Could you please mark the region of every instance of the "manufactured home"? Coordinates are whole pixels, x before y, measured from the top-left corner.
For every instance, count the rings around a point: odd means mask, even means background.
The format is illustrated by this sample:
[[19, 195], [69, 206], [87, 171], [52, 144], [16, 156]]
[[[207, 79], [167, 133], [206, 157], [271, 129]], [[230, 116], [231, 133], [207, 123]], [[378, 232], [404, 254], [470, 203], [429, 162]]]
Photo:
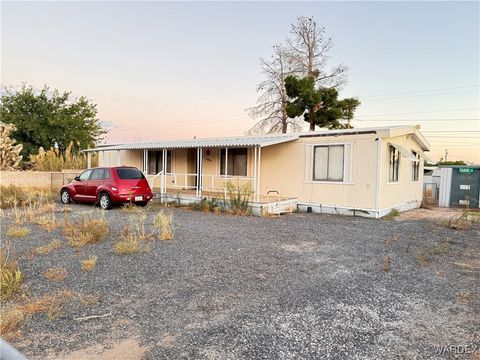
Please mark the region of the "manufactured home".
[[387, 214], [393, 209], [403, 211], [419, 207], [422, 201], [423, 165], [427, 159], [425, 152], [429, 151], [429, 145], [416, 126], [392, 126], [276, 135], [229, 137], [222, 138], [175, 140], [100, 146], [94, 149], [85, 150], [88, 154], [99, 152], [99, 166], [131, 165], [143, 170], [151, 186], [161, 199], [187, 202], [198, 201], [205, 197], [222, 199], [228, 196], [228, 186], [249, 187], [251, 191], [250, 204], [254, 213], [261, 214], [296, 210], [314, 212], [365, 216], [378, 218]]

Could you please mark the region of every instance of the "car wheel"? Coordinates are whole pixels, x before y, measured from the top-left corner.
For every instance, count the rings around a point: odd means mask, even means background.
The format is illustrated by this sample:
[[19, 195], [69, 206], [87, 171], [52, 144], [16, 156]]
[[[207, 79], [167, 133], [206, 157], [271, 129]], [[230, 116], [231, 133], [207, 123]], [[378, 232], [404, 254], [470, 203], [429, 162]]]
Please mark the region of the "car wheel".
[[64, 204], [70, 204], [72, 201], [70, 196], [67, 190], [65, 189], [64, 188], [61, 192], [61, 202]]
[[99, 197], [99, 204], [101, 209], [104, 210], [108, 210], [112, 208], [112, 203], [110, 197], [107, 193], [101, 193]]

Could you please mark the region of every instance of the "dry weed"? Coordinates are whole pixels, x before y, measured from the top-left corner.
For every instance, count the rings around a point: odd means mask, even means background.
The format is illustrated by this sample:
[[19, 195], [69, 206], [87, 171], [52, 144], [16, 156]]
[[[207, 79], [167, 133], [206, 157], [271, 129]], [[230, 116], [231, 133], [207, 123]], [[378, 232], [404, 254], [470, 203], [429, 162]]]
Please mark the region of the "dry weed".
[[416, 254], [416, 260], [418, 264], [422, 267], [428, 267], [430, 264], [430, 260], [428, 256], [424, 253], [420, 252]]
[[28, 314], [45, 313], [50, 320], [56, 319], [62, 312], [64, 307], [72, 296], [72, 292], [66, 290], [62, 290], [52, 294], [47, 294], [41, 297], [27, 302], [19, 306], [18, 310], [22, 311], [24, 314]]
[[14, 226], [7, 228], [6, 236], [10, 238], [20, 238], [28, 236], [30, 233], [30, 229], [25, 227], [12, 227]]
[[8, 254], [8, 250], [6, 253], [2, 251], [0, 254], [0, 299], [3, 300], [10, 298], [14, 295], [20, 290], [23, 277], [22, 273], [19, 268], [17, 261], [10, 260]]
[[34, 254], [37, 255], [46, 255], [55, 250], [61, 247], [61, 243], [60, 240], [54, 239], [49, 243], [43, 246], [38, 247], [34, 249]]
[[93, 244], [101, 241], [108, 235], [109, 231], [108, 224], [105, 219], [101, 219], [93, 218], [93, 214], [89, 216], [84, 216], [80, 219], [72, 222], [66, 217], [63, 226], [63, 233], [67, 238], [69, 244], [74, 247], [81, 247], [87, 244]]
[[81, 262], [81, 267], [83, 271], [90, 271], [96, 266], [97, 260], [97, 256], [91, 256], [90, 258], [86, 259]]
[[18, 336], [19, 332], [18, 328], [23, 321], [24, 320], [24, 316], [23, 312], [15, 308], [7, 308], [0, 311], [0, 336], [8, 340]]
[[168, 240], [172, 239], [174, 235], [173, 224], [173, 214], [166, 214], [161, 211], [155, 216], [153, 226], [154, 224], [155, 231], [159, 240]]
[[67, 277], [68, 273], [66, 269], [62, 268], [49, 268], [43, 273], [44, 277], [48, 279], [50, 281], [62, 281]]

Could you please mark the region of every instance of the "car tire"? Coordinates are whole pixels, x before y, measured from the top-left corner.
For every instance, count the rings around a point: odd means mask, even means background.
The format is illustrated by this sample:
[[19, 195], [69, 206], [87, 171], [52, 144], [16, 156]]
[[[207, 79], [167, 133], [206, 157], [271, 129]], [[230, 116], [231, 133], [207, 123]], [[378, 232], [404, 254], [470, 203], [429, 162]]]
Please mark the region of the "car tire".
[[98, 201], [99, 205], [102, 210], [108, 210], [112, 208], [112, 202], [108, 193], [104, 192], [103, 192], [99, 194]]
[[69, 190], [63, 189], [62, 188], [60, 195], [60, 199], [63, 205], [64, 204], [69, 204], [73, 201], [72, 200], [68, 191]]

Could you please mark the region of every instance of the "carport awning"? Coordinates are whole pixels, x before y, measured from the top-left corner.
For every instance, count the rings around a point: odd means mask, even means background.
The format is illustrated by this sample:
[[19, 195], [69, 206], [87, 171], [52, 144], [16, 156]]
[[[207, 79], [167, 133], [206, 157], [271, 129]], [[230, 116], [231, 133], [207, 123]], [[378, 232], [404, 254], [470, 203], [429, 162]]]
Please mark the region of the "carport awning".
[[248, 136], [221, 138], [201, 139], [172, 140], [168, 140], [156, 142], [125, 144], [99, 146], [98, 148], [82, 150], [85, 152], [98, 151], [125, 150], [138, 150], [161, 149], [201, 148], [215, 148], [251, 147], [264, 147], [296, 140], [300, 137], [295, 134], [282, 134], [280, 135]]
[[413, 161], [418, 161], [418, 159], [410, 152], [400, 145], [392, 143], [390, 143], [388, 144], [394, 147], [394, 148], [398, 150], [401, 155], [402, 156], [406, 158], [406, 160]]

